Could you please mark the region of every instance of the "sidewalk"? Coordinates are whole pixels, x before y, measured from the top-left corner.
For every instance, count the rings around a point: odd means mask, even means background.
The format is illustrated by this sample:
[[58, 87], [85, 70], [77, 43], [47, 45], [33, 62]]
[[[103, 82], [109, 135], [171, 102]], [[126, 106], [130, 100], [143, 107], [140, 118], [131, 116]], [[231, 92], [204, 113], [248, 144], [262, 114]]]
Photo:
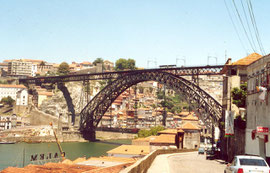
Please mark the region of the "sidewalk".
[[[147, 173], [168, 173], [170, 172], [169, 167], [168, 159], [166, 159], [170, 156], [175, 155], [179, 155], [188, 154], [186, 153], [174, 153], [172, 154], [166, 154], [158, 155], [154, 160], [150, 167], [147, 171]], [[197, 153], [196, 151], [195, 153]]]

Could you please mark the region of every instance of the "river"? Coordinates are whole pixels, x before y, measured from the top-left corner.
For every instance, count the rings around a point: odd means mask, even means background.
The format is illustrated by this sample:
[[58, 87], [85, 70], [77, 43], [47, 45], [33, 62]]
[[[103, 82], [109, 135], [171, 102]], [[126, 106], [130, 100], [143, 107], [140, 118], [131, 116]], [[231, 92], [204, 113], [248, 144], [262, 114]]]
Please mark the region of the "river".
[[[58, 148], [56, 143], [37, 143], [33, 144], [23, 143], [19, 143], [15, 144], [0, 144], [0, 171], [5, 168], [10, 166], [17, 167], [21, 167], [25, 166], [29, 164], [43, 164], [48, 161], [52, 162], [56, 162], [60, 160], [60, 156]], [[106, 152], [114, 148], [115, 148], [121, 144], [131, 144], [131, 140], [108, 140], [110, 141], [90, 142], [77, 142], [61, 143], [63, 150], [66, 154], [66, 158], [71, 160], [75, 160], [76, 158], [86, 156], [86, 158], [92, 157], [92, 156], [96, 157], [101, 156], [106, 156], [107, 154]], [[36, 161], [31, 161], [31, 157], [38, 155], [38, 156]], [[44, 158], [40, 157], [44, 154]]]

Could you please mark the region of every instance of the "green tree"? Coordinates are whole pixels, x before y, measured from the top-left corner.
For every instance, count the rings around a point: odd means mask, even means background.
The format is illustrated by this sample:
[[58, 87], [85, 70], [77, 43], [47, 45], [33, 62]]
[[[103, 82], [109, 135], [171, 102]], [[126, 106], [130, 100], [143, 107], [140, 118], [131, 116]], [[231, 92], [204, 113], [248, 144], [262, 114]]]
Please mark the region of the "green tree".
[[5, 80], [0, 80], [0, 84], [7, 84], [9, 83]]
[[138, 135], [138, 137], [146, 137], [154, 135], [157, 135], [159, 131], [161, 131], [165, 129], [163, 126], [155, 126], [157, 127], [153, 127], [149, 130], [144, 130], [146, 129], [139, 130]]
[[240, 107], [244, 108], [242, 107], [246, 107], [246, 103], [247, 89], [247, 83], [243, 83], [245, 84], [241, 84], [240, 87], [241, 88], [236, 87], [232, 89], [231, 94], [232, 94], [233, 104], [234, 104], [238, 107], [240, 108]]
[[63, 62], [59, 65], [58, 70], [59, 71], [57, 71], [59, 75], [66, 75], [70, 72], [69, 65], [65, 62]]
[[136, 63], [134, 59], [125, 59], [121, 58], [117, 60], [115, 64], [115, 69], [116, 71], [127, 70], [135, 70], [136, 68], [135, 63], [136, 65]]
[[134, 59], [128, 59], [127, 62], [127, 69], [134, 70], [136, 69], [135, 63], [136, 65], [136, 63]]
[[1, 99], [1, 103], [11, 106], [15, 103], [15, 100], [13, 99], [9, 96], [8, 97], [4, 97]]
[[94, 67], [95, 66], [99, 63], [102, 63], [103, 66], [104, 60], [101, 58], [97, 58], [93, 63]]

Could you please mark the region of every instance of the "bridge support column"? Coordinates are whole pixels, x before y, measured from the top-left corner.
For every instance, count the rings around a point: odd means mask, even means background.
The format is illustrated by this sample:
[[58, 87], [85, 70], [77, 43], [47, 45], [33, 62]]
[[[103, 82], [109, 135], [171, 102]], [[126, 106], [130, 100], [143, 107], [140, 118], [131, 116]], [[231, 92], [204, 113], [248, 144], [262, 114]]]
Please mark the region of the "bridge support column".
[[92, 130], [85, 130], [81, 131], [82, 134], [84, 139], [91, 141], [96, 141], [96, 136], [95, 129], [90, 129]]
[[68, 90], [64, 83], [57, 83], [58, 90], [59, 88], [62, 92], [66, 101], [68, 108], [68, 110], [71, 114], [72, 115], [72, 119], [71, 120], [73, 126], [75, 122], [75, 111], [74, 106], [72, 102], [72, 99]]

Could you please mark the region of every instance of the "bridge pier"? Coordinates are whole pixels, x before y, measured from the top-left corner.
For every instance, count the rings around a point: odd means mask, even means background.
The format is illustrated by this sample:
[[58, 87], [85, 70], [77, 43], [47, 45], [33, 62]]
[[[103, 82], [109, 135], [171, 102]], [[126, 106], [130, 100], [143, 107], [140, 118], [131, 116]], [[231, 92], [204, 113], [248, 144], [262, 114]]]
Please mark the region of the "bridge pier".
[[64, 83], [60, 83], [62, 82], [58, 83], [57, 84], [58, 89], [62, 91], [63, 94], [67, 104], [69, 112], [71, 113], [72, 117], [71, 121], [73, 126], [75, 122], [75, 111], [73, 103], [72, 104], [72, 99], [68, 90]]
[[82, 130], [81, 132], [84, 139], [91, 141], [96, 141], [96, 133], [94, 129], [90, 130]]

